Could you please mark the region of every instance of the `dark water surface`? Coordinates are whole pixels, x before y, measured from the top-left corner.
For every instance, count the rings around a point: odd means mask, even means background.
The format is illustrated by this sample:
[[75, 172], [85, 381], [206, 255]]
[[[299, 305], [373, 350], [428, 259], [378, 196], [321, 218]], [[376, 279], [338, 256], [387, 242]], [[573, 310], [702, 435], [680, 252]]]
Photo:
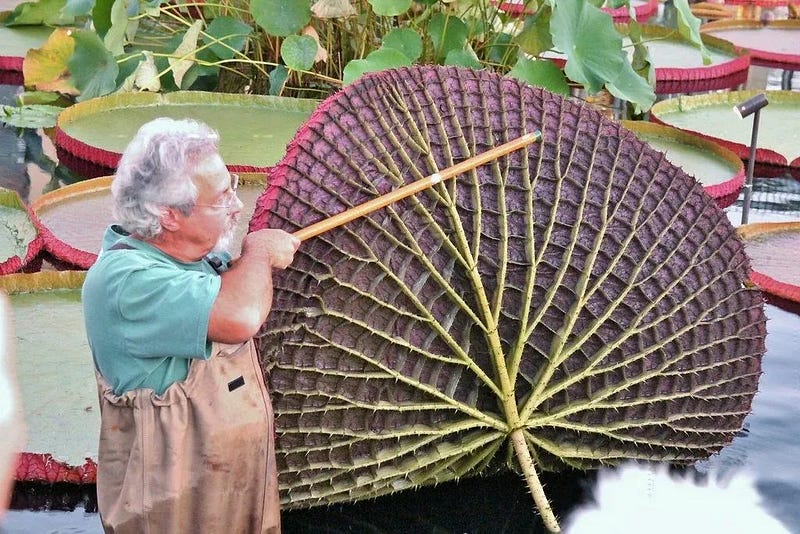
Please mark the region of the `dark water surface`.
[[[767, 305], [768, 327], [767, 348], [759, 390], [743, 430], [730, 446], [708, 461], [698, 464], [697, 470], [748, 471], [754, 475], [759, 493], [765, 500], [770, 511], [793, 532], [800, 534], [800, 315], [798, 308], [784, 302], [770, 301]], [[283, 524], [285, 533], [544, 533], [527, 489], [521, 479], [509, 473], [495, 476], [469, 479], [355, 504], [283, 513]], [[57, 533], [102, 533], [96, 509], [95, 486], [48, 485], [25, 483], [16, 485], [11, 506], [0, 526], [0, 534]], [[34, 132], [28, 132], [20, 139], [12, 129], [0, 127], [0, 186], [16, 190], [27, 203], [46, 191], [60, 187], [78, 178], [70, 171], [58, 165], [48, 141]], [[757, 181], [750, 221], [774, 219], [800, 219], [800, 182], [788, 176]], [[563, 517], [577, 504], [587, 499], [587, 489], [594, 477], [592, 473], [545, 474], [542, 478], [557, 514]], [[0, 85], [0, 103], [11, 103], [18, 87]], [[732, 220], [736, 221], [738, 207], [729, 209]]]

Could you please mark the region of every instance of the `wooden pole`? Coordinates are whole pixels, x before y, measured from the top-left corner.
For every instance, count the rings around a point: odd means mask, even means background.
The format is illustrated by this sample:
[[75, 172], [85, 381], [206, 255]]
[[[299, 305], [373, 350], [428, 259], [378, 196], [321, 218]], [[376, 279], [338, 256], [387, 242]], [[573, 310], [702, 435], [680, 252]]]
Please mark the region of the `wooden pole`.
[[465, 160], [445, 169], [380, 196], [296, 231], [293, 235], [303, 241], [347, 223], [428, 188], [434, 185], [519, 149], [541, 139], [542, 135], [540, 131], [536, 131], [524, 135]]

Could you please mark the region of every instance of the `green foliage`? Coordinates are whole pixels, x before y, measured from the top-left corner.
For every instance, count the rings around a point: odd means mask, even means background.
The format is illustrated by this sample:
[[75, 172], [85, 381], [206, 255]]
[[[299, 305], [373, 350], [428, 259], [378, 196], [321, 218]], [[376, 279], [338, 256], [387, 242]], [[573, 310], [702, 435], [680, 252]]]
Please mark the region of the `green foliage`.
[[33, 104], [18, 107], [5, 105], [0, 106], [0, 123], [10, 126], [20, 128], [49, 128], [55, 126], [57, 117], [63, 108], [57, 106], [42, 104]]
[[115, 59], [103, 45], [97, 34], [88, 30], [79, 30], [72, 32], [72, 37], [75, 43], [75, 47], [72, 57], [68, 63], [68, 68], [72, 75], [72, 81], [81, 92], [77, 99], [78, 101], [85, 100], [110, 93], [116, 88], [116, 80], [118, 69]]
[[368, 0], [375, 14], [381, 16], [396, 16], [405, 13], [411, 6], [411, 0]]
[[[433, 63], [489, 69], [564, 93], [573, 85], [582, 85], [589, 95], [604, 89], [644, 111], [654, 102], [654, 70], [649, 60], [646, 43], [632, 34], [633, 55], [623, 50], [622, 36], [609, 14], [596, 7], [629, 5], [628, 1], [531, 0], [524, 3], [525, 14], [505, 13], [491, 0], [256, 0], [207, 0], [202, 6], [137, 0], [41, 0], [19, 5], [9, 18], [11, 24], [64, 24], [67, 20], [96, 33], [98, 40], [76, 51], [70, 59], [70, 78], [95, 97], [105, 92], [139, 90], [164, 91], [201, 88], [229, 92], [247, 91], [311, 98], [324, 98], [365, 73], [404, 65]], [[675, 0], [680, 33], [704, 50], [700, 43], [699, 22], [688, 9], [688, 0]], [[557, 55], [567, 59], [563, 70], [549, 62]], [[106, 53], [96, 48], [99, 41]], [[52, 91], [65, 84], [53, 84]]]
[[281, 56], [284, 60], [288, 68], [296, 70], [308, 70], [313, 66], [317, 48], [316, 42], [312, 37], [305, 36], [289, 35], [283, 42], [281, 49]]
[[40, 0], [37, 2], [25, 2], [17, 5], [6, 18], [2, 24], [9, 26], [34, 25], [66, 25], [74, 23], [74, 17], [68, 15], [62, 14], [62, 10], [65, 6], [67, 0]]
[[285, 37], [297, 32], [303, 28], [311, 19], [310, 0], [251, 0], [250, 9], [255, 22], [269, 34], [276, 36]]
[[408, 28], [397, 28], [392, 30], [383, 37], [382, 46], [386, 48], [391, 48], [401, 52], [412, 61], [416, 60], [423, 54], [423, 42], [421, 36], [413, 30]]

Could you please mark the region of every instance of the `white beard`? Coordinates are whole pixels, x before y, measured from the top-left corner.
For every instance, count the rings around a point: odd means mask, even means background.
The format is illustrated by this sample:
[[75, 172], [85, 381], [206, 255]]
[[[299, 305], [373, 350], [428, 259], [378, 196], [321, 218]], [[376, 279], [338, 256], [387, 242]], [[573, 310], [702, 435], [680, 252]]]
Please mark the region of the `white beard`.
[[232, 220], [230, 225], [226, 231], [221, 235], [211, 251], [216, 253], [226, 253], [230, 252], [230, 247], [234, 239], [239, 217], [236, 218]]

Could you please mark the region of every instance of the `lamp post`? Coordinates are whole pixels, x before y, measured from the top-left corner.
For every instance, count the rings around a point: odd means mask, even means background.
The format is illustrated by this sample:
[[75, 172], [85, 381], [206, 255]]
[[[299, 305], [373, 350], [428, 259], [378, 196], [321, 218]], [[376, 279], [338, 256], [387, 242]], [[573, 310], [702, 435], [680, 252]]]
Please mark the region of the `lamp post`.
[[753, 171], [756, 157], [756, 150], [760, 113], [761, 108], [765, 107], [768, 103], [767, 97], [764, 93], [760, 93], [740, 104], [734, 106], [734, 110], [740, 118], [744, 118], [754, 113], [751, 140], [749, 152], [748, 166], [744, 188], [744, 194], [741, 224], [747, 224], [752, 194]]

